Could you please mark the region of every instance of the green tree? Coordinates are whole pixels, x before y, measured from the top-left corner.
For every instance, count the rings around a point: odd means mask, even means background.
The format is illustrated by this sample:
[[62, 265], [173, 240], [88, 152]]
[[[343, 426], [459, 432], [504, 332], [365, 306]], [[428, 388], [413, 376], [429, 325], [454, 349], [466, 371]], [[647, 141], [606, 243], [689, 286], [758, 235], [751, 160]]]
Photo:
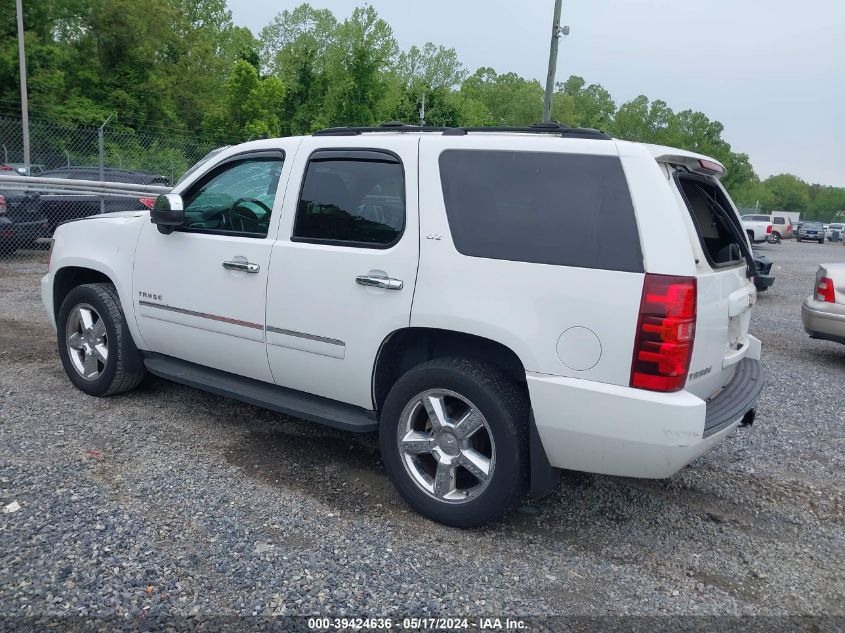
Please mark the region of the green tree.
[[763, 183], [771, 193], [774, 199], [774, 208], [781, 210], [806, 213], [810, 206], [810, 197], [807, 183], [792, 174], [780, 174], [768, 178]]
[[486, 67], [479, 69], [462, 83], [460, 91], [463, 97], [483, 105], [488, 110], [490, 122], [495, 125], [506, 126], [524, 126], [541, 120], [542, 114], [544, 90], [538, 81], [523, 78], [514, 73], [500, 75], [492, 68]]
[[354, 10], [351, 16], [337, 27], [334, 43], [328, 49], [326, 74], [327, 88], [320, 114], [317, 120], [320, 126], [338, 125], [365, 126], [377, 124], [384, 109], [390, 83], [386, 77], [394, 67], [399, 50], [390, 27], [370, 5]]
[[283, 104], [282, 134], [299, 134], [311, 132], [318, 126], [317, 120], [327, 91], [328, 83], [326, 64], [329, 49], [334, 41], [338, 25], [334, 15], [329, 10], [316, 10], [306, 3], [290, 11], [284, 11], [277, 15], [272, 22], [261, 31], [259, 49], [262, 68], [280, 78], [287, 88], [286, 98]]

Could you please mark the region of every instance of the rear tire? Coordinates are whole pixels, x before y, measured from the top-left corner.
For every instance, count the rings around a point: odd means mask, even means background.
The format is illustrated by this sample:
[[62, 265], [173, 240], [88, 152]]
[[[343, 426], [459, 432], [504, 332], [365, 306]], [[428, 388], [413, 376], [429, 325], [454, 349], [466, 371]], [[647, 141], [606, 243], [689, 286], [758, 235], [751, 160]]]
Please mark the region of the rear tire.
[[125, 392], [135, 388], [144, 378], [145, 370], [141, 356], [133, 340], [125, 319], [116, 290], [111, 284], [85, 284], [72, 289], [64, 299], [57, 318], [58, 350], [66, 373], [73, 384], [82, 391], [93, 396], [107, 396]]
[[818, 239], [819, 244], [824, 244], [824, 238], [823, 238], [819, 240]]
[[781, 241], [781, 237], [779, 233], [777, 232], [773, 232], [772, 235], [771, 241], [775, 244], [779, 244]]
[[387, 396], [381, 415], [380, 444], [386, 471], [400, 494], [413, 509], [432, 520], [451, 526], [465, 528], [478, 526], [497, 519], [519, 502], [526, 489], [528, 470], [528, 425], [530, 406], [526, 390], [495, 365], [459, 358], [441, 358], [419, 365], [400, 377]]

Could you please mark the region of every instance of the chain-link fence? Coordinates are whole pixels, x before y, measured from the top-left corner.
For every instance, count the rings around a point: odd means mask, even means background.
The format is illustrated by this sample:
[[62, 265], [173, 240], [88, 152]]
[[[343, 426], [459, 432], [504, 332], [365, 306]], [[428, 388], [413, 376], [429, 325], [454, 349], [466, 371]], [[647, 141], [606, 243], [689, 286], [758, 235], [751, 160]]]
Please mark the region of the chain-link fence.
[[[30, 168], [28, 174], [24, 164], [21, 118], [0, 115], [0, 257], [22, 256], [31, 251], [45, 250], [53, 231], [62, 222], [101, 213], [138, 209], [150, 204], [158, 188], [174, 185], [186, 170], [221, 143], [199, 135], [145, 133], [106, 124], [100, 127], [69, 126], [38, 119], [30, 120]], [[109, 187], [108, 182], [135, 185], [129, 193], [124, 186]], [[101, 181], [102, 185], [84, 186], [85, 181]]]

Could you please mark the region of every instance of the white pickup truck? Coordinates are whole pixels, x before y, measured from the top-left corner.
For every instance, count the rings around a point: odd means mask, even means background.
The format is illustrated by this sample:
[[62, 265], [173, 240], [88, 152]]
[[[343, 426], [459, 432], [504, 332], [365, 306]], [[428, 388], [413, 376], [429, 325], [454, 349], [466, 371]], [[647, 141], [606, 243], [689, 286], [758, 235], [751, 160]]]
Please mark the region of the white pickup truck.
[[773, 231], [773, 225], [770, 216], [764, 215], [749, 214], [742, 216], [742, 225], [752, 244], [767, 242]]

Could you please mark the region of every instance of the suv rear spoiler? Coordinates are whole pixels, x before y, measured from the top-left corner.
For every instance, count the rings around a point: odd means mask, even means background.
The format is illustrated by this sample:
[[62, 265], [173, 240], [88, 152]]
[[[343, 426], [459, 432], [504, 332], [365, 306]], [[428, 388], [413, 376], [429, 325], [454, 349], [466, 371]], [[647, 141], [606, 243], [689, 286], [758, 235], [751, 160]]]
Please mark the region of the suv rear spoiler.
[[709, 176], [714, 176], [720, 178], [725, 175], [726, 170], [723, 164], [716, 160], [707, 156], [683, 150], [661, 146], [649, 145], [649, 149], [657, 162], [674, 164], [684, 166], [691, 172]]

